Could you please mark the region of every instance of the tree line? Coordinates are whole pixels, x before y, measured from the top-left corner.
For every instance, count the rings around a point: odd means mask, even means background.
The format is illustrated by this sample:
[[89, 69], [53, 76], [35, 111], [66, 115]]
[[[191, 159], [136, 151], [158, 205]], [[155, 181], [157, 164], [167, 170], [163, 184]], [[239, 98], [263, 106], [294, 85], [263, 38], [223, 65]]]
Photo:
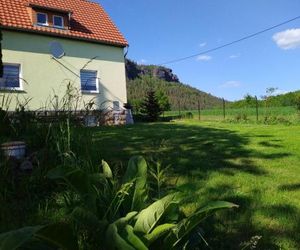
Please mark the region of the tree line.
[[200, 91], [197, 89], [179, 82], [170, 82], [147, 75], [144, 75], [132, 80], [127, 79], [127, 90], [128, 98], [129, 102], [133, 105], [133, 108], [137, 111], [141, 108], [141, 104], [149, 91], [149, 89], [159, 93], [164, 93], [167, 97], [169, 101], [171, 110], [194, 110], [198, 108], [198, 102], [200, 102], [202, 108], [205, 109], [209, 108], [218, 107], [222, 105], [222, 99], [213, 96], [207, 93]]

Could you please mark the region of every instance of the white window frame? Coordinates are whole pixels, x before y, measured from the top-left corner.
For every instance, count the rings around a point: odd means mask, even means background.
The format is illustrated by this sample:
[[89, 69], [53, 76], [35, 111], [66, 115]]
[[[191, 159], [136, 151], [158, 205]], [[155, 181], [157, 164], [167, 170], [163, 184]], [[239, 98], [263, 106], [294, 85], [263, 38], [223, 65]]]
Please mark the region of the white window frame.
[[[53, 23], [53, 27], [58, 28], [59, 28], [63, 29], [64, 27], [64, 17], [62, 16], [57, 15], [53, 15], [53, 21], [52, 19]], [[54, 17], [59, 17], [62, 21], [62, 26], [55, 25], [54, 19], [56, 18]]]
[[[80, 76], [82, 71], [87, 72], [91, 72], [96, 73], [96, 90], [82, 90], [81, 88], [81, 92], [83, 93], [90, 94], [98, 94], [99, 92], [99, 82], [98, 71], [96, 70], [92, 70], [82, 69], [84, 70], [80, 70]], [[80, 79], [80, 88], [82, 87], [81, 82], [81, 76]]]
[[[3, 66], [7, 65], [10, 66], [15, 66], [19, 67], [19, 87], [0, 87], [0, 91], [3, 90], [12, 90], [21, 91], [25, 90], [23, 88], [22, 67], [22, 65], [18, 63], [9, 63], [3, 62]], [[1, 80], [4, 78], [0, 78]]]
[[[38, 12], [37, 11], [36, 16], [37, 25], [44, 26], [49, 26], [48, 18], [48, 14], [43, 12]], [[46, 16], [46, 23], [39, 23], [38, 20], [38, 15], [41, 14]]]

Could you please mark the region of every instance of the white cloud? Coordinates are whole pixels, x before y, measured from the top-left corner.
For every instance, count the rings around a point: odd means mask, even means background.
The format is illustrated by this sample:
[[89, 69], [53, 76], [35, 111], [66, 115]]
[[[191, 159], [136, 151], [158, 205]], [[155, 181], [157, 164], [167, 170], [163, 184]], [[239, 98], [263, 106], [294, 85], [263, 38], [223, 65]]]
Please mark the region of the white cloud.
[[200, 42], [199, 47], [204, 47], [208, 44], [205, 42], [201, 43]]
[[195, 59], [198, 61], [209, 61], [213, 58], [211, 56], [205, 55], [200, 55]]
[[228, 81], [220, 85], [221, 88], [237, 88], [241, 87], [241, 83], [238, 81]]
[[273, 35], [273, 39], [276, 43], [278, 47], [285, 50], [299, 48], [300, 46], [300, 28], [296, 29], [289, 29], [282, 32], [277, 33]]
[[229, 58], [230, 59], [235, 59], [240, 57], [242, 55], [238, 54], [232, 54], [234, 55], [230, 55]]
[[276, 89], [272, 95], [276, 96], [277, 95], [287, 94], [289, 92], [284, 90], [278, 89], [277, 90]]

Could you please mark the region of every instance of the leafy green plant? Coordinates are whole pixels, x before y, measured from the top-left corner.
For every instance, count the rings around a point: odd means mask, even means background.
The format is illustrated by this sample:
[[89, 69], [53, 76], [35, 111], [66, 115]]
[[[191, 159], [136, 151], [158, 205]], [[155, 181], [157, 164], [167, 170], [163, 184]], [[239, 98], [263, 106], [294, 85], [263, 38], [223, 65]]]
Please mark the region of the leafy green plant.
[[[64, 206], [67, 208], [63, 221], [70, 229], [55, 231], [57, 227], [50, 225], [26, 228], [0, 235], [1, 242], [18, 242], [11, 248], [7, 247], [11, 245], [4, 245], [3, 250], [24, 246], [34, 240], [49, 247], [49, 241], [54, 246], [66, 249], [77, 249], [78, 244], [81, 249], [181, 249], [189, 247], [191, 234], [198, 230], [199, 224], [208, 216], [214, 212], [221, 209], [237, 207], [236, 205], [228, 202], [213, 202], [205, 207], [197, 209], [195, 213], [187, 217], [179, 212], [180, 206], [183, 200], [183, 195], [178, 192], [167, 195], [149, 205], [147, 178], [147, 164], [143, 157], [138, 156], [130, 159], [126, 172], [121, 182], [116, 181], [108, 164], [103, 161], [100, 171], [88, 173], [77, 167], [71, 167], [61, 166], [49, 171], [48, 178], [59, 182], [66, 187]], [[73, 230], [77, 238], [73, 237]]]
[[168, 176], [167, 173], [170, 169], [170, 165], [166, 166], [163, 166], [160, 161], [154, 161], [153, 164], [150, 164], [149, 169], [150, 178], [149, 182], [150, 186], [150, 191], [152, 191], [154, 197], [160, 199], [165, 192], [166, 186], [166, 181]]

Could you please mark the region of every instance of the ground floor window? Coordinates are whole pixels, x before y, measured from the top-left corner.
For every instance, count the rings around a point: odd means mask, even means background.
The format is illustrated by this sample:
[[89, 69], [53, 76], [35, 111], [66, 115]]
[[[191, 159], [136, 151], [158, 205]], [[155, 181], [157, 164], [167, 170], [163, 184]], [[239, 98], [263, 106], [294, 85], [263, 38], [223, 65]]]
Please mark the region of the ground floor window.
[[21, 83], [20, 78], [21, 80], [20, 73], [20, 65], [16, 64], [5, 64], [4, 62], [3, 69], [3, 76], [4, 77], [0, 78], [0, 88], [5, 89], [21, 89]]
[[84, 92], [98, 92], [98, 84], [97, 71], [85, 70], [81, 70], [80, 72], [81, 90]]
[[120, 105], [119, 101], [113, 101], [113, 110], [119, 110], [120, 109]]

